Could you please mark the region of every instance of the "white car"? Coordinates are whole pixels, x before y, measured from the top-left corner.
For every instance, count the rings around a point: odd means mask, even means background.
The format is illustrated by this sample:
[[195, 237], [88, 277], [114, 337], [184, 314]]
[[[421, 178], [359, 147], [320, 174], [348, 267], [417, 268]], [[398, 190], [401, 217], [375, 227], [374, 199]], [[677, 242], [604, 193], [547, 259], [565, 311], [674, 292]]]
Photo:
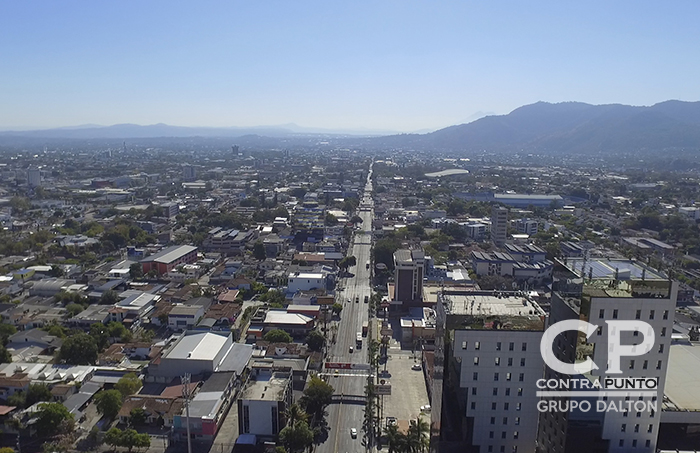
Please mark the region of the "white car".
[[431, 410], [431, 406], [429, 405], [425, 405], [420, 407], [421, 412], [430, 412]]
[[350, 434], [353, 439], [357, 438], [357, 430], [355, 428], [351, 428], [350, 430]]

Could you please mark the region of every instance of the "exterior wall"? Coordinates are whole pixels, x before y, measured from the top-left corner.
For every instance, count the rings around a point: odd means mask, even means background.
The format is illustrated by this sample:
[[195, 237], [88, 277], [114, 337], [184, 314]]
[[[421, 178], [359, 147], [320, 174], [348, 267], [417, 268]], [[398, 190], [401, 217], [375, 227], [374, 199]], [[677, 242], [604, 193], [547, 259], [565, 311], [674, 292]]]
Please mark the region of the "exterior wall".
[[289, 276], [288, 281], [288, 292], [295, 293], [298, 291], [306, 291], [314, 289], [321, 289], [326, 287], [325, 281], [325, 277], [317, 278], [302, 278]]
[[[283, 426], [280, 426], [281, 422], [281, 415], [279, 409], [280, 405], [278, 401], [269, 401], [239, 400], [239, 418], [240, 434], [247, 433], [263, 436], [275, 436]], [[277, 430], [273, 429], [273, 410], [276, 411], [277, 419]]]
[[505, 243], [507, 238], [508, 214], [508, 209], [496, 206], [492, 209], [491, 218], [491, 239], [497, 246], [501, 246]]
[[523, 453], [535, 452], [539, 413], [537, 409], [536, 381], [544, 376], [544, 366], [540, 351], [541, 331], [475, 330], [458, 330], [454, 332], [453, 356], [461, 363], [461, 388], [466, 389], [466, 417], [472, 419], [473, 426], [471, 444], [479, 447], [480, 453], [505, 451]]

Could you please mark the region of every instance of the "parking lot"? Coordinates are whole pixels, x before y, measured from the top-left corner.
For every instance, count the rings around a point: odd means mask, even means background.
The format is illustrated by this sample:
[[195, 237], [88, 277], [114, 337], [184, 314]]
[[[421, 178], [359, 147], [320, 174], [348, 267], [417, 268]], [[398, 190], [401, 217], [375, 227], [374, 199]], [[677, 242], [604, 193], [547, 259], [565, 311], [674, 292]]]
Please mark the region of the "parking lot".
[[[396, 349], [390, 349], [389, 358], [387, 362], [387, 375], [380, 374], [380, 378], [392, 384], [392, 395], [383, 397], [384, 409], [383, 424], [387, 417], [396, 417], [400, 428], [406, 429], [410, 420], [415, 419], [421, 414], [421, 406], [429, 405], [429, 401], [422, 369], [416, 371], [411, 367], [420, 363], [420, 353], [415, 362], [410, 351]], [[424, 417], [429, 423], [429, 413], [424, 413]], [[383, 365], [380, 370], [384, 369]]]

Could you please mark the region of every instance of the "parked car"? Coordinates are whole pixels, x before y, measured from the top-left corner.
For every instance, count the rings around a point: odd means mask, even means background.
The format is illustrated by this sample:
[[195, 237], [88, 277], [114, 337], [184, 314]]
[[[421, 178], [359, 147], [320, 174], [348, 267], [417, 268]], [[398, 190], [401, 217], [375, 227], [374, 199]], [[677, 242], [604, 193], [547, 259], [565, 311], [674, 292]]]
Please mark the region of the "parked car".
[[421, 412], [430, 412], [431, 410], [431, 406], [429, 405], [425, 405], [420, 407]]
[[419, 371], [423, 369], [422, 368], [420, 364], [415, 364], [410, 368], [415, 371]]
[[357, 432], [356, 428], [351, 428], [350, 430], [350, 434], [353, 439], [357, 438]]

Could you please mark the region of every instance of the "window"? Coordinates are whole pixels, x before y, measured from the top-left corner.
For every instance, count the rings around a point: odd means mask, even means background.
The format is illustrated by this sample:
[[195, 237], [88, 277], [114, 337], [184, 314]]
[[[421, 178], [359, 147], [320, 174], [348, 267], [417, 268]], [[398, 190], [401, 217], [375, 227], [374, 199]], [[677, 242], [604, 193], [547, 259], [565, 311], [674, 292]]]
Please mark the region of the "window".
[[640, 426], [639, 424], [635, 424], [634, 431], [636, 433], [640, 432], [639, 431]]
[[666, 336], [666, 327], [664, 327], [661, 330], [661, 334], [659, 335], [663, 337]]
[[513, 358], [508, 358], [507, 364], [508, 366], [512, 366], [513, 364]]
[[476, 402], [471, 402], [471, 410], [476, 410]]
[[505, 391], [505, 396], [510, 396], [510, 388], [506, 388]]
[[245, 433], [249, 433], [250, 431], [250, 423], [249, 406], [244, 404], [243, 409], [243, 432]]
[[501, 435], [501, 439], [506, 439], [506, 434], [508, 434], [504, 431], [502, 431]]
[[522, 396], [523, 394], [523, 390], [522, 388], [518, 388], [518, 396]]
[[604, 319], [604, 314], [605, 310], [604, 309], [600, 309], [599, 312], [599, 319]]
[[639, 335], [639, 331], [635, 330], [633, 333], [633, 336], [637, 337]]
[[500, 450], [499, 448], [500, 453], [505, 453], [505, 446], [500, 446]]
[[655, 310], [650, 310], [649, 320], [653, 320], [655, 315]]
[[663, 320], [667, 320], [668, 318], [669, 311], [668, 310], [664, 310], [662, 317]]
[[519, 425], [520, 423], [520, 417], [515, 417], [514, 423], [515, 425]]
[[273, 407], [271, 408], [272, 432], [275, 434], [279, 433], [278, 432], [278, 424], [279, 422], [277, 413], [278, 409], [277, 407]]
[[479, 364], [479, 357], [477, 356], [478, 357], [474, 357], [473, 364], [476, 366], [480, 365]]
[[645, 447], [648, 448], [650, 447], [650, 441], [648, 438], [645, 442]]
[[613, 311], [612, 317], [613, 319], [617, 319], [618, 317], [618, 311], [619, 310], [615, 309]]
[[503, 417], [502, 422], [503, 425], [507, 425], [508, 423], [508, 419], [507, 417]]
[[524, 353], [527, 349], [527, 343], [523, 342], [522, 345], [522, 350]]
[[653, 431], [653, 426], [654, 425], [650, 424], [649, 423], [647, 433], [652, 433]]
[[514, 431], [513, 435], [513, 439], [518, 439], [519, 435], [519, 432], [518, 431]]
[[494, 431], [490, 431], [489, 434], [489, 438], [492, 439], [494, 438]]
[[523, 382], [524, 380], [524, 373], [520, 373], [519, 376], [519, 382]]
[[495, 366], [500, 366], [500, 357], [496, 357], [495, 360]]
[[493, 396], [497, 396], [498, 394], [498, 388], [496, 387], [494, 388], [493, 389]]
[[478, 341], [476, 341], [474, 345], [474, 349], [476, 350], [480, 350], [480, 342]]
[[521, 358], [520, 362], [520, 366], [523, 367], [525, 366], [525, 358]]
[[635, 317], [635, 319], [639, 320], [640, 318], [641, 320], [641, 310], [636, 310]]
[[626, 424], [622, 424], [621, 427], [621, 432], [626, 432]]
[[497, 410], [497, 403], [493, 402], [492, 405], [492, 410]]
[[477, 395], [477, 389], [478, 388], [474, 387], [472, 389], [472, 395], [475, 396]]
[[619, 442], [619, 447], [624, 447], [624, 439], [620, 439]]
[[661, 370], [662, 366], [662, 361], [657, 361], [656, 369], [659, 370]]
[[514, 349], [514, 342], [510, 342], [509, 345], [509, 351], [513, 351]]
[[510, 381], [511, 379], [511, 373], [506, 373], [506, 381]]
[[644, 360], [643, 365], [642, 369], [643, 368], [645, 370], [647, 369], [648, 365], [648, 360]]
[[474, 381], [478, 380], [478, 372], [473, 372], [473, 379]]
[[602, 335], [603, 327], [601, 326], [600, 325], [597, 329], [597, 334], [598, 336]]
[[490, 423], [491, 425], [495, 425], [495, 421], [496, 419], [495, 417], [491, 417], [490, 419]]
[[462, 343], [462, 349], [465, 350], [467, 349], [467, 343], [468, 342], [464, 341]]
[[501, 351], [501, 344], [502, 344], [501, 342], [497, 342], [496, 345], [496, 351]]
[[498, 381], [499, 379], [499, 373], [494, 373], [494, 381]]
[[634, 360], [630, 360], [629, 367], [630, 370], [634, 369], [635, 362]]
[[632, 441], [632, 447], [635, 448], [637, 447], [637, 441], [638, 440], [634, 439]]
[[623, 417], [628, 417], [628, 412], [626, 409], [623, 413]]
[[[521, 409], [521, 404], [523, 403], [517, 403], [516, 406], [516, 411], [520, 411]], [[519, 420], [519, 419], [520, 418], [516, 419]]]
[[658, 352], [661, 353], [663, 353], [664, 349], [664, 345], [662, 342], [660, 345], [659, 343], [659, 348]]
[[488, 451], [489, 453], [493, 452], [493, 446], [491, 445], [488, 446]]
[[505, 402], [507, 403], [504, 403], [504, 410], [509, 410], [509, 403]]

